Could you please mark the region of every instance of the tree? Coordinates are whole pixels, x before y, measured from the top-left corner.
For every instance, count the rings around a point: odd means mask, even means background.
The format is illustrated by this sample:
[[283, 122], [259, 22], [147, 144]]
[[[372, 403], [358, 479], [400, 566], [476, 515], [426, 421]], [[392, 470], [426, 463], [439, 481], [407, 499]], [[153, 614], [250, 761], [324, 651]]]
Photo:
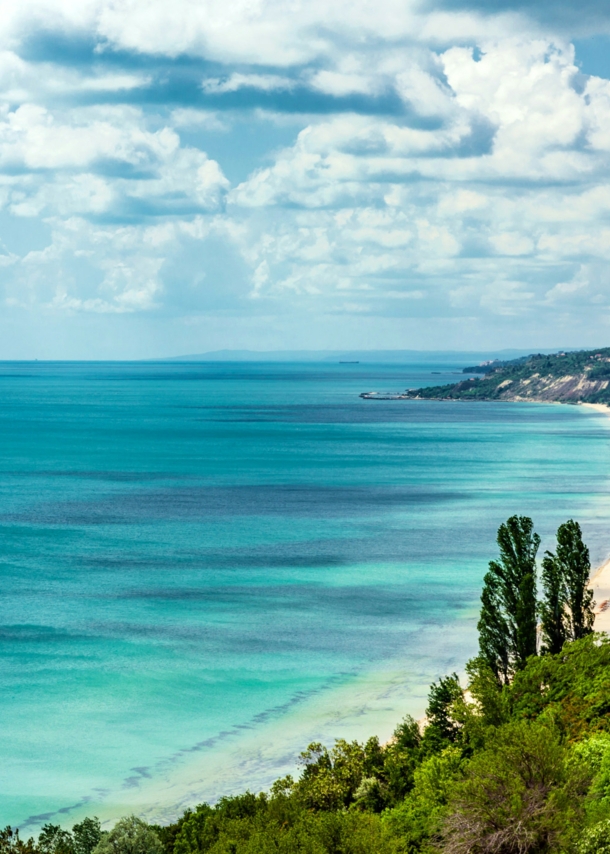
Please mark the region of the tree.
[[576, 850], [578, 854], [610, 854], [610, 819], [605, 819], [584, 832]]
[[594, 619], [593, 591], [588, 589], [590, 570], [589, 552], [583, 541], [579, 524], [571, 519], [560, 526], [557, 532], [557, 549], [555, 554], [547, 551], [543, 560], [542, 578], [544, 590], [544, 599], [540, 607], [544, 644], [544, 651], [554, 654], [560, 652], [566, 640], [577, 640], [592, 632]]
[[86, 817], [83, 821], [74, 825], [72, 829], [74, 854], [91, 854], [99, 842], [102, 834], [100, 822], [97, 817], [90, 818]]
[[506, 682], [513, 671], [523, 668], [528, 658], [536, 653], [536, 556], [540, 543], [540, 538], [533, 530], [533, 522], [529, 517], [512, 516], [498, 528], [497, 541], [500, 551], [500, 560], [489, 562], [489, 570], [484, 579], [484, 586], [481, 597], [482, 607], [478, 626], [481, 656], [486, 660], [500, 682]]
[[312, 743], [301, 755], [300, 763], [303, 767], [301, 777], [296, 787], [300, 796], [310, 809], [321, 810], [332, 810], [348, 807], [354, 800], [363, 779], [382, 776], [383, 770], [383, 752], [377, 738], [373, 736], [364, 745], [356, 741], [349, 742], [339, 738], [330, 750], [320, 743]]
[[110, 832], [104, 834], [94, 850], [94, 854], [164, 854], [163, 847], [156, 833], [146, 822], [133, 815], [120, 820]]
[[423, 742], [424, 750], [428, 752], [439, 752], [455, 742], [459, 736], [460, 726], [452, 717], [452, 707], [455, 702], [462, 699], [463, 693], [457, 674], [453, 673], [449, 676], [439, 679], [438, 683], [431, 683], [426, 711], [427, 724], [424, 731]]
[[38, 840], [38, 848], [42, 854], [73, 854], [73, 840], [71, 834], [67, 831], [63, 830], [60, 825], [55, 825], [48, 823], [42, 827]]
[[0, 830], [0, 854], [36, 854], [37, 850], [34, 841], [31, 837], [26, 840], [21, 839], [17, 827], [13, 830], [11, 826], [7, 826], [2, 830]]
[[542, 582], [544, 593], [544, 598], [540, 605], [540, 612], [543, 642], [543, 651], [552, 654], [559, 653], [568, 637], [569, 628], [566, 610], [567, 604], [567, 590], [561, 563], [553, 553], [547, 551], [542, 562]]
[[422, 740], [419, 725], [411, 716], [406, 716], [394, 731], [391, 741], [384, 747], [383, 776], [388, 788], [388, 801], [392, 804], [400, 802], [413, 786], [414, 776], [414, 771], [421, 761], [422, 750], [421, 746]]
[[486, 748], [476, 753], [466, 768], [464, 780], [457, 783], [450, 799], [450, 810], [444, 824], [444, 845], [442, 850], [447, 854], [540, 854], [564, 850], [563, 840], [570, 835], [581, 816], [583, 799], [589, 780], [581, 764], [569, 762], [567, 749], [554, 729], [539, 722], [532, 723], [521, 721], [504, 725], [491, 734]]
[[565, 582], [567, 597], [569, 636], [571, 640], [577, 640], [592, 632], [594, 619], [593, 606], [593, 591], [588, 588], [591, 567], [590, 562], [589, 551], [583, 542], [579, 524], [573, 520], [569, 520], [560, 526], [557, 532], [557, 549], [555, 558], [561, 568]]
[[508, 624], [503, 615], [500, 594], [500, 584], [498, 578], [490, 571], [484, 576], [484, 584], [481, 596], [481, 610], [478, 624], [480, 657], [486, 662], [500, 684], [508, 682], [510, 668], [509, 655], [510, 641]]

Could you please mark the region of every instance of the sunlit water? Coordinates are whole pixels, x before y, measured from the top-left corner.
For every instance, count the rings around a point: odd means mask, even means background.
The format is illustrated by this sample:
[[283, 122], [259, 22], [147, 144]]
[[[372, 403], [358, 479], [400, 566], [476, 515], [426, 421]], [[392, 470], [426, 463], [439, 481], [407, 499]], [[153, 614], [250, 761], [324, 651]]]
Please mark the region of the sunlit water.
[[0, 591], [0, 822], [34, 829], [47, 818], [69, 825], [83, 813], [111, 817], [132, 810], [156, 819], [172, 817], [184, 806], [246, 787], [257, 788], [295, 767], [297, 753], [311, 740], [388, 734], [406, 712], [421, 716], [430, 680], [458, 668], [476, 649], [477, 596], [499, 523], [514, 512], [532, 515], [547, 547], [558, 524], [570, 516], [580, 520], [597, 562], [609, 549], [609, 425], [606, 417], [580, 407], [515, 404], [361, 401], [358, 393], [454, 380], [461, 365], [420, 365], [256, 364], [18, 364], [0, 365], [0, 521], [2, 528]]

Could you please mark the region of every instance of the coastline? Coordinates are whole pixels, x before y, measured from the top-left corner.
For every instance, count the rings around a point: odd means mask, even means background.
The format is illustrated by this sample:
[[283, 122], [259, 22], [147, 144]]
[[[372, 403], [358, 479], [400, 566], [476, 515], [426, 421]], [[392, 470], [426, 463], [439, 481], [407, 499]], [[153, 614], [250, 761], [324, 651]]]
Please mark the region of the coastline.
[[610, 559], [608, 559], [591, 575], [591, 587], [594, 592], [595, 610], [595, 620], [594, 627], [596, 631], [610, 632]]
[[[456, 669], [469, 657], [468, 651], [460, 652], [459, 647], [468, 645], [468, 621], [473, 615], [463, 610], [460, 630], [461, 644], [456, 644], [456, 611], [450, 607], [445, 610], [439, 594], [439, 579], [436, 573], [430, 579], [429, 597], [435, 602], [436, 618], [414, 631], [424, 656], [407, 647], [358, 674], [343, 673], [346, 679], [308, 697], [304, 696], [284, 711], [280, 708], [260, 722], [254, 719], [218, 732], [213, 745], [186, 744], [179, 755], [152, 757], [149, 765], [129, 770], [129, 775], [109, 784], [99, 803], [97, 792], [86, 792], [78, 806], [67, 810], [71, 820], [79, 820], [95, 811], [107, 829], [117, 818], [131, 811], [153, 822], [174, 820], [190, 805], [247, 788], [265, 789], [283, 773], [293, 773], [299, 752], [310, 742], [320, 740], [330, 744], [337, 737], [362, 739], [363, 722], [373, 719], [364, 735], [375, 731], [385, 741], [405, 710], [419, 717], [425, 708], [427, 691], [432, 677], [426, 675], [434, 658], [435, 676]], [[594, 569], [591, 578], [596, 604], [596, 630], [610, 632], [610, 608], [603, 608], [610, 595], [610, 562], [603, 544], [594, 550]], [[579, 465], [579, 457], [570, 446], [567, 456], [552, 459], [556, 466]], [[585, 419], [606, 448], [606, 422]], [[610, 409], [601, 405], [583, 404], [608, 417]], [[26, 824], [29, 833], [38, 827], [37, 814]], [[588, 462], [579, 474], [590, 472]], [[575, 513], [571, 506], [562, 518]], [[51, 820], [62, 820], [56, 812]], [[554, 494], [544, 494], [544, 501]], [[574, 421], [581, 420], [575, 412]]]
[[589, 408], [606, 415], [608, 417], [610, 417], [610, 407], [604, 404], [585, 403], [581, 403], [578, 405]]
[[[595, 620], [594, 627], [596, 631], [610, 632], [610, 557], [607, 560], [595, 569], [591, 576], [591, 587], [594, 593], [595, 609]], [[603, 404], [582, 403], [581, 405], [610, 417], [610, 408]]]

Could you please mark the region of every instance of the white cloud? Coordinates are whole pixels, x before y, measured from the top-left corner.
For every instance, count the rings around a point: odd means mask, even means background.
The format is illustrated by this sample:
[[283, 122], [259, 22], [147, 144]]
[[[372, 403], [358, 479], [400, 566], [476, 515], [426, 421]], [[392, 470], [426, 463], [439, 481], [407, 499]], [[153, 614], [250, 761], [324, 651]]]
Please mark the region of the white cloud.
[[363, 94], [368, 95], [376, 93], [380, 87], [380, 81], [376, 76], [344, 71], [322, 70], [312, 75], [309, 80], [310, 85], [315, 89], [334, 96], [344, 96], [354, 94]]
[[530, 254], [534, 248], [534, 244], [530, 237], [521, 233], [513, 231], [514, 232], [501, 232], [490, 237], [490, 243], [499, 255], [503, 255], [516, 256]]
[[141, 112], [133, 107], [80, 108], [57, 114], [36, 105], [25, 105], [0, 117], [0, 167], [9, 170], [10, 179], [0, 190], [0, 199], [17, 216], [120, 213], [135, 199], [152, 204], [169, 214], [175, 214], [177, 208], [192, 205], [208, 210], [217, 209], [229, 184], [218, 163], [197, 148], [181, 146], [179, 137], [169, 126], [150, 131]]
[[211, 131], [226, 132], [230, 130], [230, 124], [216, 111], [188, 108], [177, 108], [171, 112], [171, 122], [172, 126], [179, 129], [184, 128], [191, 129], [196, 128], [200, 128]]
[[[34, 221], [50, 235], [46, 248], [0, 254], [5, 297], [15, 305], [44, 305], [58, 312], [123, 313], [188, 310], [199, 293], [242, 312], [245, 293], [289, 313], [307, 305], [314, 311], [409, 317], [469, 312], [480, 317], [530, 317], [536, 311], [553, 312], [579, 298], [602, 304], [607, 283], [599, 269], [609, 258], [610, 81], [581, 75], [570, 43], [535, 26], [522, 15], [427, 10], [421, 3], [390, 0], [327, 3], [275, 0], [174, 0], [82, 0], [24, 0], [7, 8], [0, 24], [0, 210], [25, 227]], [[89, 64], [21, 58], [22, 40], [38, 30], [99, 45]], [[260, 94], [281, 92], [293, 100], [294, 113], [239, 113], [235, 103], [273, 103]], [[116, 49], [145, 54], [144, 73], [120, 62]], [[216, 65], [158, 62], [154, 58], [186, 55], [202, 57]], [[380, 112], [323, 112], [351, 104]], [[297, 113], [304, 88], [309, 112]]]
[[244, 88], [252, 88], [267, 92], [279, 90], [290, 90], [296, 85], [294, 80], [276, 75], [232, 73], [228, 78], [208, 78], [203, 81], [202, 87], [205, 92], [213, 94], [222, 94], [237, 91]]

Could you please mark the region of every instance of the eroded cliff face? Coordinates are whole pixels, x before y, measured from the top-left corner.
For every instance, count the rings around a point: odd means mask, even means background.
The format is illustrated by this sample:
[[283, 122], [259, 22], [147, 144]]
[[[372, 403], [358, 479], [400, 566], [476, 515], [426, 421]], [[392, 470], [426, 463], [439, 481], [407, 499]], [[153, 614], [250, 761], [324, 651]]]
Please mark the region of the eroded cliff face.
[[610, 380], [592, 380], [587, 378], [587, 372], [577, 375], [567, 375], [559, 377], [534, 375], [530, 378], [518, 380], [507, 379], [498, 384], [496, 399], [513, 400], [575, 402], [580, 402], [589, 398], [608, 388]]

